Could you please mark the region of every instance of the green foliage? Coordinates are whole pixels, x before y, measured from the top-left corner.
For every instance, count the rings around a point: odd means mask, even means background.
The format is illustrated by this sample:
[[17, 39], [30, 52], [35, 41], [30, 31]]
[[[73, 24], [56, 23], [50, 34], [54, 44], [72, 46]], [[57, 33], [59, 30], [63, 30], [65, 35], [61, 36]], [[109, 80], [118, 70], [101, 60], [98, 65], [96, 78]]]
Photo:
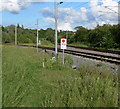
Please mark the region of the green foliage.
[[[93, 68], [89, 66], [82, 66], [77, 70], [73, 70], [70, 66], [72, 62], [70, 58], [65, 58], [65, 67], [61, 65], [60, 57], [57, 59], [60, 61], [56, 61], [50, 57], [47, 53], [36, 53], [36, 52], [35, 48], [26, 48], [7, 46], [3, 46], [3, 63], [2, 61], [3, 69], [3, 73], [2, 75], [3, 79], [2, 81], [3, 87], [2, 93], [3, 91], [3, 107], [118, 107], [118, 75], [116, 74], [114, 75], [110, 72], [104, 71], [104, 69], [101, 73], [97, 68]], [[44, 68], [43, 66], [43, 61], [45, 66]]]
[[39, 31], [39, 36], [40, 40], [41, 38], [45, 38], [45, 35], [46, 31], [42, 29]]
[[75, 36], [75, 44], [77, 41], [77, 43], [79, 42], [80, 44], [89, 45], [90, 47], [94, 47], [107, 49], [114, 48], [120, 48], [120, 43], [119, 30], [120, 26], [119, 25], [115, 25], [111, 26], [112, 25], [108, 25], [104, 24], [106, 25], [100, 26], [99, 25], [94, 29], [87, 30], [86, 28], [82, 27], [76, 27], [75, 29], [77, 30]]
[[68, 45], [69, 44], [74, 42], [75, 40], [74, 36], [74, 32], [72, 31], [62, 31], [61, 29], [58, 33], [58, 43], [60, 43], [61, 39], [62, 38], [66, 38], [67, 40]]
[[[89, 29], [89, 30], [81, 26], [76, 27], [76, 32], [70, 31], [61, 31], [63, 30], [58, 31], [58, 43], [60, 43], [61, 38], [66, 38], [67, 36], [67, 42], [68, 44], [81, 45], [92, 47], [106, 49], [110, 49], [114, 48], [116, 49], [120, 49], [120, 31], [120, 25], [108, 25], [104, 24], [106, 25], [100, 26], [99, 25], [94, 29]], [[18, 43], [28, 43], [28, 44], [32, 43], [36, 43], [36, 30], [30, 29], [24, 29], [24, 26], [20, 27], [19, 23], [17, 26], [18, 33], [17, 31], [18, 39]], [[53, 45], [55, 42], [55, 30], [50, 28], [45, 29], [47, 30], [40, 29], [42, 30], [39, 30], [39, 40], [51, 42]], [[3, 37], [3, 43], [9, 43], [7, 42], [13, 43], [15, 39], [14, 38], [15, 31], [15, 27], [14, 25], [10, 25], [12, 26], [4, 27], [2, 25]]]
[[89, 41], [91, 45], [91, 46], [96, 47], [109, 49], [107, 48], [114, 48], [115, 47], [114, 43], [115, 44], [113, 33], [112, 35], [110, 30], [111, 26], [107, 25], [103, 25], [105, 26], [99, 26], [93, 30], [92, 29], [89, 33]]
[[[23, 29], [23, 25], [22, 28], [19, 26], [19, 23], [17, 26], [17, 31], [18, 43], [35, 43], [36, 41], [35, 30], [33, 30]], [[15, 39], [15, 26], [14, 25], [10, 25], [12, 26], [4, 27], [4, 29], [2, 29], [2, 34], [3, 32], [2, 36], [2, 39], [3, 43], [14, 43]]]
[[120, 24], [116, 25], [111, 26], [110, 30], [112, 35], [115, 42], [114, 45], [116, 49], [117, 47], [120, 48]]
[[20, 26], [21, 25], [17, 24], [17, 28], [20, 28]]
[[2, 36], [4, 36], [2, 39], [5, 43], [12, 42], [12, 40], [8, 33], [4, 32], [2, 32]]
[[47, 40], [41, 40], [41, 45], [40, 46], [53, 47], [54, 47], [54, 44]]
[[74, 28], [77, 30], [75, 36], [75, 41], [78, 42], [87, 42], [88, 38], [88, 30], [85, 28], [81, 26], [79, 27]]
[[54, 42], [55, 37], [54, 39], [55, 34], [54, 36], [54, 30], [50, 28], [49, 27], [46, 31], [45, 37], [46, 35], [46, 40], [48, 40], [52, 42]]

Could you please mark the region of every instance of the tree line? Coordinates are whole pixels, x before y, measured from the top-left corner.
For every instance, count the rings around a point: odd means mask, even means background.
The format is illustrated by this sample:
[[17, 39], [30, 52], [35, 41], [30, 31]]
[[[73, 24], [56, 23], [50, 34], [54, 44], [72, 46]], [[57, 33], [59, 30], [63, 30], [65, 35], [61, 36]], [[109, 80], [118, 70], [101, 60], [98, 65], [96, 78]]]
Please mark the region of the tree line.
[[[97, 25], [97, 27], [93, 29], [88, 29], [81, 26], [76, 27], [75, 30], [77, 31], [61, 31], [63, 30], [58, 31], [58, 41], [60, 44], [60, 39], [63, 38], [67, 38], [68, 45], [69, 44], [82, 44], [90, 47], [99, 48], [109, 49], [112, 48], [120, 48], [120, 26], [119, 24], [115, 25], [109, 25], [105, 24], [102, 26]], [[18, 43], [36, 43], [36, 33], [37, 35], [36, 29], [25, 29], [23, 25], [21, 27], [18, 23], [17, 28]], [[15, 37], [15, 26], [13, 25], [9, 25], [11, 26], [3, 27], [2, 25], [2, 42], [5, 43], [14, 43]], [[54, 29], [48, 28], [46, 30], [42, 29], [39, 30], [39, 40], [45, 40], [49, 41], [54, 44]]]

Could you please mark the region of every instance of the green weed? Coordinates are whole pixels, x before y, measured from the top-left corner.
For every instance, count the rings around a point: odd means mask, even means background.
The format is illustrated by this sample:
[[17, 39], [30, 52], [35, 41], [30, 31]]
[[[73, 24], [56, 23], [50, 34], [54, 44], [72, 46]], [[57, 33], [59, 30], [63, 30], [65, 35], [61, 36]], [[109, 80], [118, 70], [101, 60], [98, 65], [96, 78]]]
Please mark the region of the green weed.
[[[77, 70], [73, 70], [71, 67], [72, 61], [70, 58], [66, 57], [65, 60], [65, 66], [62, 65], [61, 61], [61, 57], [59, 56], [57, 61], [53, 60], [51, 56], [46, 53], [36, 53], [36, 52], [35, 48], [9, 47], [4, 46], [3, 49], [3, 60], [2, 64], [3, 70], [3, 107], [117, 107], [118, 105], [118, 79], [117, 74], [115, 75], [109, 72], [105, 71], [99, 72], [97, 68], [92, 68], [90, 65], [82, 66]], [[45, 65], [44, 69], [43, 67], [43, 61]]]

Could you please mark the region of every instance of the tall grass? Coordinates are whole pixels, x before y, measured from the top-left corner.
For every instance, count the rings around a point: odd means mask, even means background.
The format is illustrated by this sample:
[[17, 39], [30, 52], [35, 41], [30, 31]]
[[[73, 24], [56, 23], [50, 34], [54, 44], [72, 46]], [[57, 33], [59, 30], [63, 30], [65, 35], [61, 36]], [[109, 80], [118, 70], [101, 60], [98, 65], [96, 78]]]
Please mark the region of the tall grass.
[[[35, 48], [8, 47], [4, 46], [3, 49], [3, 102], [3, 106], [6, 107], [117, 107], [118, 105], [118, 79], [117, 74], [115, 75], [109, 72], [105, 71], [99, 72], [97, 68], [91, 68], [90, 66], [84, 67], [86, 66], [81, 66], [78, 70], [74, 70], [71, 68], [72, 60], [67, 57], [66, 57], [65, 61], [66, 63], [64, 67], [61, 63], [60, 58], [58, 58], [58, 61], [52, 60], [49, 54], [43, 53], [41, 52], [37, 54]], [[45, 65], [45, 67], [43, 67], [43, 66], [43, 61]]]

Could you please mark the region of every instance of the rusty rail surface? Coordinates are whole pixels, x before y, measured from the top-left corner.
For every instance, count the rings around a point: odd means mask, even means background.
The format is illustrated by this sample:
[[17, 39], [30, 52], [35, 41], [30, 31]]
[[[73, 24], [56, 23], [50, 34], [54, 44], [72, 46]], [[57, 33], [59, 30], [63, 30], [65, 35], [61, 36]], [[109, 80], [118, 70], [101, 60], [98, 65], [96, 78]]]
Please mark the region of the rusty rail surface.
[[[91, 53], [83, 52], [75, 50], [67, 50], [66, 48], [65, 53], [69, 54], [83, 57], [87, 58], [94, 59], [107, 62], [112, 63], [119, 65], [120, 65], [120, 58], [118, 52], [115, 52], [115, 54], [118, 54], [118, 57], [114, 56], [110, 56], [101, 54]], [[52, 47], [46, 47], [38, 46], [38, 48], [43, 49], [50, 50], [54, 51], [56, 49]], [[19, 45], [17, 46], [28, 47], [37, 47], [34, 45]], [[58, 48], [58, 52], [62, 52], [62, 50]], [[113, 51], [111, 52], [110, 53], [110, 54], [114, 52]], [[107, 50], [106, 52], [108, 53]], [[104, 50], [103, 52], [105, 52]]]

